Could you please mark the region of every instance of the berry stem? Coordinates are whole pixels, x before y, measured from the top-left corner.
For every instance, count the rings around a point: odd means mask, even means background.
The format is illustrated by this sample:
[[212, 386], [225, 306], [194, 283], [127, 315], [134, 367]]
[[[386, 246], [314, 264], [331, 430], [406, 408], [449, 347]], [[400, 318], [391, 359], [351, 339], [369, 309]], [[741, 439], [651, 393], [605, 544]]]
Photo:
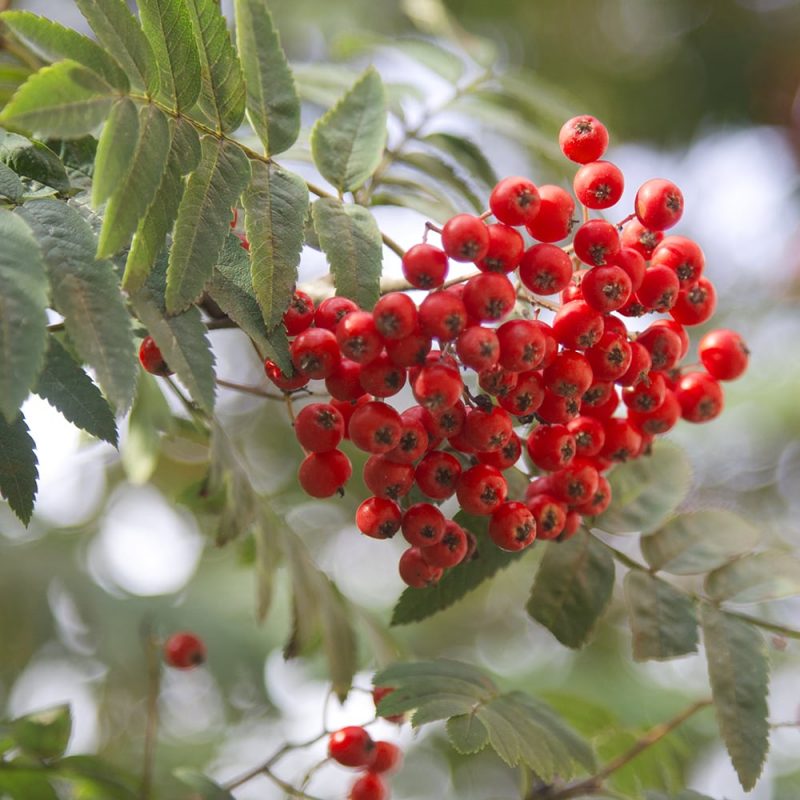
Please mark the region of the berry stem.
[[257, 387], [250, 386], [237, 383], [219, 378], [217, 378], [217, 384], [222, 387], [235, 391], [260, 397], [273, 400], [284, 401], [284, 395], [273, 394]]
[[160, 647], [148, 621], [142, 625], [142, 637], [146, 660], [147, 676], [147, 689], [146, 722], [144, 739], [141, 787], [141, 800], [147, 800], [151, 797], [155, 759], [158, 728], [158, 704], [161, 678]]

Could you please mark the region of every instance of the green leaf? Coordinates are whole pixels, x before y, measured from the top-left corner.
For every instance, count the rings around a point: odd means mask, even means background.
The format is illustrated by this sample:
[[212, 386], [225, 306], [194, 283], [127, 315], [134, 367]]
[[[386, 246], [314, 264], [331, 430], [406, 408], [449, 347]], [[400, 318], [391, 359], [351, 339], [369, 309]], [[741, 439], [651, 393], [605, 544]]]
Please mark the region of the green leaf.
[[[450, 198], [442, 193], [436, 193], [432, 186], [423, 187], [412, 181], [403, 181], [387, 175], [381, 182], [382, 186], [398, 187], [390, 191], [377, 192], [370, 197], [370, 206], [397, 206], [414, 210], [429, 220], [442, 223], [460, 211]], [[408, 185], [408, 192], [401, 186], [401, 182]]]
[[762, 771], [769, 745], [769, 731], [767, 699], [769, 675], [769, 668], [763, 636], [758, 629], [708, 604], [702, 604], [701, 619], [713, 698], [721, 735], [743, 788], [747, 791], [753, 788]]
[[[147, 211], [160, 185], [170, 151], [172, 130], [164, 113], [155, 106], [148, 104], [141, 109], [139, 120], [139, 133], [135, 151], [128, 165], [128, 169], [107, 204], [98, 243], [97, 258], [104, 258], [115, 254], [128, 245], [141, 219]], [[96, 172], [95, 181], [101, 177]]]
[[94, 168], [94, 180], [92, 184], [92, 205], [96, 208], [106, 201], [122, 183], [129, 172], [134, 159], [139, 138], [139, 116], [136, 105], [129, 98], [122, 98], [114, 104], [104, 126], [97, 145]]
[[382, 241], [380, 231], [372, 214], [362, 206], [344, 204], [338, 200], [324, 197], [313, 204], [312, 213], [315, 228], [322, 248], [325, 253], [332, 272], [337, 295], [348, 297], [367, 310], [372, 308], [380, 296], [380, 277], [382, 269]]
[[197, 797], [202, 798], [202, 800], [235, 800], [232, 794], [221, 787], [202, 774], [186, 768], [179, 768], [174, 771], [174, 775], [183, 783], [198, 793]]
[[160, 72], [159, 95], [173, 109], [180, 112], [190, 109], [199, 98], [201, 83], [200, 58], [194, 39], [191, 20], [185, 3], [180, 0], [139, 0], [138, 4], [142, 28], [152, 47]]
[[0, 414], [0, 493], [20, 520], [26, 525], [30, 522], [37, 490], [38, 472], [35, 445], [23, 416], [20, 413], [12, 423], [7, 422], [4, 416]]
[[155, 378], [145, 371], [140, 369], [136, 393], [128, 420], [128, 432], [121, 452], [123, 465], [128, 480], [135, 485], [143, 485], [149, 481], [157, 466], [160, 454], [161, 432], [171, 429], [172, 417], [169, 406]]
[[635, 661], [663, 660], [696, 652], [698, 640], [696, 615], [693, 601], [690, 597], [648, 573], [638, 570], [630, 570], [625, 579], [625, 592], [629, 614], [629, 621], [633, 636], [633, 653]]
[[32, 71], [29, 67], [3, 61], [0, 61], [0, 107], [4, 106], [18, 89], [31, 75]]
[[706, 579], [706, 591], [713, 600], [739, 603], [754, 603], [782, 598], [800, 594], [800, 561], [790, 553], [775, 551], [766, 551], [761, 553], [744, 556], [710, 573]]
[[249, 161], [237, 145], [208, 136], [201, 140], [202, 155], [199, 167], [191, 175], [179, 207], [169, 262], [166, 299], [168, 312], [173, 314], [184, 310], [200, 297], [212, 272], [229, 231], [230, 209], [235, 204], [250, 179]]
[[124, 72], [114, 58], [94, 41], [71, 28], [66, 27], [53, 20], [25, 11], [8, 11], [0, 15], [0, 19], [16, 34], [25, 39], [51, 60], [70, 59], [93, 72], [111, 86], [123, 92], [128, 92], [130, 85]]
[[[101, 790], [104, 794], [90, 795], [100, 800], [136, 800], [139, 796], [137, 783], [132, 777], [121, 771], [118, 767], [96, 757], [79, 755], [61, 759], [58, 763], [58, 769], [59, 775], [67, 778], [80, 789], [87, 783]], [[77, 796], [82, 799], [83, 795], [79, 791]]]
[[463, 755], [473, 754], [483, 750], [489, 742], [489, 733], [484, 724], [473, 714], [463, 714], [449, 718], [446, 727], [449, 740], [456, 751]]
[[69, 742], [72, 729], [72, 720], [69, 705], [63, 705], [24, 716], [13, 720], [11, 724], [11, 732], [18, 746], [26, 753], [42, 759], [54, 759], [63, 755]]
[[51, 404], [70, 422], [94, 436], [117, 446], [117, 429], [113, 412], [95, 384], [54, 337], [50, 335], [48, 352], [43, 370], [34, 389], [36, 393]]
[[0, 791], [4, 798], [8, 796], [13, 800], [59, 800], [58, 796], [48, 780], [48, 775], [42, 768], [15, 768], [13, 772], [9, 770], [0, 770]]
[[225, 19], [216, 0], [185, 0], [191, 21], [200, 58], [201, 78], [200, 106], [214, 122], [219, 132], [226, 133], [235, 130], [242, 122], [245, 110], [246, 92], [242, 69], [238, 56], [230, 38]]
[[227, 238], [218, 262], [208, 286], [208, 292], [211, 297], [220, 307], [258, 347], [260, 353], [274, 361], [287, 373], [292, 371], [288, 340], [285, 329], [281, 326], [274, 328], [271, 332], [267, 330], [261, 310], [256, 300], [252, 283], [250, 262], [248, 255], [235, 235], [231, 234]]
[[157, 93], [159, 86], [159, 72], [153, 51], [141, 28], [124, 0], [74, 0], [77, 6], [108, 53], [112, 54], [122, 67], [136, 88], [144, 88], [151, 96]]
[[83, 191], [90, 191], [94, 173], [94, 164], [98, 143], [94, 136], [88, 135], [77, 139], [64, 140], [56, 139], [47, 139], [46, 144], [60, 160], [72, 184]]
[[347, 601], [335, 585], [314, 563], [306, 547], [299, 537], [288, 531], [284, 535], [287, 564], [292, 581], [293, 615], [293, 628], [292, 635], [284, 650], [285, 657], [290, 658], [308, 650], [315, 641], [319, 632], [328, 663], [328, 669], [333, 690], [342, 702], [350, 690], [353, 678], [358, 666], [356, 636], [351, 622], [352, 612]]
[[669, 797], [659, 792], [647, 792], [646, 796], [647, 800], [712, 800], [714, 799], [704, 794], [701, 794], [692, 790], [684, 790], [677, 794]]
[[386, 142], [387, 111], [384, 89], [379, 75], [375, 69], [370, 67], [336, 105], [317, 121], [311, 132], [311, 148], [314, 161], [322, 176], [341, 192], [351, 191], [361, 186], [376, 169], [381, 160]]
[[467, 174], [480, 179], [487, 187], [493, 187], [498, 181], [498, 177], [490, 163], [479, 147], [475, 143], [464, 137], [445, 132], [437, 132], [423, 137], [421, 141], [445, 153], [464, 168]]
[[124, 411], [129, 407], [134, 391], [137, 372], [137, 359], [132, 337], [131, 321], [119, 290], [118, 277], [111, 262], [95, 260], [96, 240], [90, 226], [76, 209], [58, 200], [44, 199], [27, 203], [16, 211], [35, 232], [49, 276], [54, 308], [64, 316], [67, 334], [83, 360], [94, 368], [98, 382], [117, 410]]
[[183, 177], [196, 169], [199, 163], [201, 154], [199, 138], [194, 127], [184, 119], [172, 120], [171, 147], [164, 172], [154, 198], [145, 215], [140, 221], [127, 258], [122, 285], [129, 292], [142, 288], [159, 254], [165, 245], [166, 239], [174, 224], [185, 188]]
[[548, 543], [547, 549], [536, 576], [527, 608], [528, 613], [536, 620], [548, 628], [561, 643], [569, 647], [578, 648], [587, 642], [596, 624], [611, 599], [614, 581], [614, 563], [607, 549], [591, 534], [581, 531], [566, 542]]
[[284, 152], [296, 142], [300, 129], [300, 104], [292, 74], [271, 17], [266, 0], [235, 0], [236, 28], [238, 50], [241, 57], [247, 91], [247, 115], [251, 125], [263, 144], [266, 154], [272, 155]]
[[113, 89], [94, 73], [74, 61], [65, 60], [51, 66], [43, 67], [23, 84], [0, 115], [0, 125], [19, 127], [39, 134], [70, 138], [80, 137], [92, 131], [106, 118], [113, 100]]
[[0, 196], [8, 199], [14, 202], [18, 202], [23, 196], [25, 189], [17, 174], [3, 163], [0, 161]]
[[243, 197], [247, 237], [250, 243], [250, 256], [253, 287], [268, 329], [279, 326], [291, 300], [297, 278], [297, 272], [304, 240], [304, 223], [308, 205], [308, 192], [304, 179], [276, 165], [251, 162], [252, 180]]
[[63, 164], [52, 150], [42, 143], [30, 140], [23, 136], [10, 132], [0, 131], [0, 161], [13, 170], [18, 176], [31, 179], [62, 192], [69, 190], [70, 182]]
[[130, 298], [137, 316], [154, 339], [169, 366], [187, 388], [193, 400], [204, 410], [211, 413], [215, 404], [216, 382], [214, 370], [214, 358], [207, 335], [207, 330], [198, 307], [193, 306], [178, 315], [169, 315], [165, 306], [163, 284], [164, 276], [162, 259], [143, 288], [132, 294]]
[[443, 184], [462, 198], [466, 200], [474, 211], [480, 212], [484, 209], [484, 204], [467, 181], [451, 166], [437, 157], [426, 153], [411, 152], [399, 154], [396, 159], [397, 163], [410, 167]]
[[9, 422], [13, 421], [42, 367], [46, 348], [46, 333], [47, 280], [39, 248], [29, 228], [10, 211], [2, 209], [0, 213], [0, 324], [0, 413]]
[[691, 468], [683, 450], [667, 442], [656, 442], [652, 454], [617, 466], [609, 474], [613, 500], [607, 511], [594, 520], [597, 528], [613, 533], [649, 532], [660, 526], [675, 510], [688, 494], [691, 480]]
[[451, 83], [456, 84], [464, 73], [465, 68], [464, 61], [457, 55], [436, 42], [427, 39], [404, 37], [391, 40], [391, 47], [399, 50], [407, 55], [416, 63], [421, 64]]
[[408, 588], [404, 591], [394, 609], [391, 625], [399, 625], [420, 621], [448, 607], [503, 569], [509, 566], [528, 551], [522, 551], [514, 553], [499, 550], [488, 537], [488, 518], [469, 515], [459, 511], [454, 520], [475, 535], [477, 542], [476, 557], [461, 564], [456, 568], [447, 571], [439, 583], [432, 587], [421, 589]]
[[270, 504], [261, 502], [259, 510], [259, 519], [254, 531], [256, 563], [256, 575], [257, 595], [256, 616], [259, 622], [263, 622], [267, 617], [272, 604], [275, 586], [276, 573], [281, 559], [281, 533], [282, 521], [272, 510]]
[[679, 575], [691, 575], [704, 573], [720, 566], [738, 554], [748, 551], [758, 542], [759, 532], [748, 522], [741, 517], [727, 510], [705, 510], [675, 516], [657, 531], [642, 538], [640, 543], [643, 554], [648, 564], [655, 570], [662, 570]]

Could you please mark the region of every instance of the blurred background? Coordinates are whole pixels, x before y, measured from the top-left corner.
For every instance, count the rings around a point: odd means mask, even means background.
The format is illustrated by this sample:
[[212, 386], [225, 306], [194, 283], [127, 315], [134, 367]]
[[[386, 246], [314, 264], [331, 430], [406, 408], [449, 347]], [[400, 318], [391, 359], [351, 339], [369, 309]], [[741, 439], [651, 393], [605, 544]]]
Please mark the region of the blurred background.
[[[771, 547], [800, 549], [800, 205], [797, 160], [800, 143], [800, 3], [789, 0], [494, 0], [405, 0], [273, 0], [271, 7], [303, 92], [308, 126], [368, 62], [373, 61], [387, 80], [394, 109], [391, 143], [423, 120], [429, 132], [456, 131], [478, 144], [498, 174], [525, 174], [540, 182], [572, 183], [567, 164], [554, 160], [558, 127], [571, 113], [591, 113], [607, 123], [613, 140], [607, 157], [624, 169], [627, 185], [620, 218], [628, 213], [637, 186], [649, 177], [669, 177], [683, 189], [687, 209], [678, 231], [700, 241], [720, 297], [713, 327], [734, 327], [744, 335], [753, 353], [749, 373], [728, 389], [726, 413], [708, 427], [681, 425], [670, 436], [687, 450], [694, 469], [690, 507], [732, 507], [754, 521]], [[208, 449], [173, 430], [154, 438], [135, 420], [119, 452], [86, 440], [37, 397], [24, 408], [38, 446], [41, 479], [36, 518], [27, 531], [0, 505], [0, 701], [11, 716], [68, 700], [77, 718], [70, 752], [99, 752], [135, 773], [144, 728], [145, 664], [139, 632], [144, 620], [163, 632], [193, 628], [209, 642], [208, 667], [165, 677], [158, 774], [189, 764], [223, 780], [255, 764], [286, 738], [300, 740], [320, 731], [327, 687], [325, 663], [318, 657], [285, 663], [280, 652], [291, 625], [283, 575], [267, 622], [256, 624], [254, 546], [248, 538], [217, 549], [209, 518], [176, 501], [206, 475]], [[349, 599], [360, 606], [362, 688], [376, 665], [396, 656], [451, 656], [484, 665], [502, 681], [548, 699], [608, 755], [625, 748], [636, 730], [655, 724], [709, 690], [702, 655], [662, 664], [634, 665], [619, 593], [593, 644], [579, 653], [567, 652], [523, 610], [537, 556], [532, 555], [455, 607], [419, 625], [385, 630], [392, 606], [403, 587], [395, 570], [402, 543], [365, 540], [350, 522], [359, 495], [358, 480], [342, 502], [310, 502], [293, 484], [300, 457], [282, 406], [222, 389], [220, 412], [256, 481]], [[717, 740], [712, 714], [707, 711], [619, 774], [619, 789], [637, 797], [643, 788], [691, 788], [728, 799], [787, 800], [800, 797], [800, 729], [776, 728], [764, 778], [750, 795], [744, 795]], [[517, 797], [516, 776], [491, 755], [457, 759], [435, 725], [415, 737], [386, 725], [381, 732], [408, 748], [407, 767], [392, 783], [396, 800], [452, 796], [477, 800]], [[772, 721], [800, 721], [797, 643], [773, 639]], [[235, 331], [214, 333], [220, 378], [263, 387], [261, 367]], [[453, 91], [489, 69], [506, 76], [516, 88], [483, 104], [452, 101]], [[385, 207], [376, 211], [382, 227], [407, 248], [420, 239], [425, 217], [416, 210]], [[17, 0], [13, 3], [85, 31], [83, 20], [67, 0]], [[373, 713], [368, 695], [355, 692], [344, 708], [330, 704], [327, 724], [362, 722]], [[462, 67], [425, 61], [406, 37], [438, 42]], [[786, 599], [752, 612], [798, 627], [800, 604]], [[331, 767], [312, 786], [325, 797], [344, 796], [349, 776]], [[180, 408], [150, 386], [150, 402], [137, 413], [151, 421]], [[241, 800], [282, 797], [268, 782], [256, 780], [236, 793]], [[325, 272], [324, 257], [307, 247], [301, 269], [305, 281]], [[281, 775], [292, 781], [315, 759], [304, 754], [288, 759]], [[311, 174], [302, 142], [290, 155], [293, 169]], [[398, 264], [387, 254], [387, 274], [398, 273]], [[619, 543], [636, 554], [634, 540]]]

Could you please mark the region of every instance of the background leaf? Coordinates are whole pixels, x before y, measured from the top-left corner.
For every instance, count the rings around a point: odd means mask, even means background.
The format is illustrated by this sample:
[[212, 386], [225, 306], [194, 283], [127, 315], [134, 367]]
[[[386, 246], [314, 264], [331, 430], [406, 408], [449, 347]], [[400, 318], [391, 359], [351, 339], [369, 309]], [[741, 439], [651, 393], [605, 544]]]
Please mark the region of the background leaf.
[[758, 629], [708, 604], [702, 604], [701, 618], [713, 698], [721, 735], [743, 788], [747, 791], [753, 788], [761, 773], [769, 745], [769, 732], [767, 700], [769, 671], [763, 636]]
[[638, 661], [668, 659], [696, 652], [698, 643], [697, 622], [693, 601], [690, 597], [648, 573], [633, 568], [626, 576], [624, 585], [629, 614], [629, 620], [633, 637], [632, 642], [634, 659]]
[[467, 174], [479, 179], [488, 187], [493, 187], [498, 181], [498, 176], [487, 158], [479, 147], [473, 142], [461, 136], [445, 132], [436, 132], [423, 137], [421, 141], [445, 153], [462, 166]]
[[361, 308], [370, 310], [380, 297], [380, 278], [382, 267], [382, 243], [380, 231], [374, 218], [368, 210], [358, 205], [346, 205], [334, 198], [322, 198], [314, 203], [312, 207], [314, 225], [321, 246], [326, 255], [332, 273], [337, 295], [348, 297], [358, 303]]
[[139, 115], [136, 105], [129, 98], [121, 98], [113, 106], [105, 123], [97, 145], [94, 168], [92, 188], [92, 204], [96, 208], [108, 199], [122, 183], [129, 171], [135, 156], [139, 133]]
[[434, 586], [422, 589], [406, 588], [394, 608], [391, 625], [400, 625], [420, 621], [448, 607], [503, 569], [509, 566], [528, 551], [510, 552], [502, 551], [492, 543], [488, 536], [488, 518], [469, 515], [462, 511], [454, 517], [455, 521], [474, 535], [477, 540], [477, 557], [462, 563], [455, 568], [447, 571], [440, 581]]
[[26, 525], [30, 522], [37, 490], [38, 473], [35, 445], [23, 416], [19, 414], [11, 424], [0, 414], [0, 493], [20, 520]]
[[246, 93], [242, 70], [237, 53], [231, 41], [223, 15], [216, 0], [185, 0], [192, 25], [200, 59], [201, 73], [201, 90], [199, 104], [204, 111], [214, 122], [219, 132], [225, 133], [233, 131], [241, 124], [245, 111]]
[[46, 333], [47, 278], [38, 245], [29, 228], [17, 217], [7, 210], [0, 210], [0, 314], [0, 413], [9, 422], [13, 421], [43, 365], [46, 346]]
[[18, 746], [28, 754], [44, 759], [54, 759], [63, 755], [69, 742], [72, 729], [72, 722], [70, 709], [68, 705], [64, 705], [34, 713], [13, 720], [11, 724], [11, 732]]
[[746, 555], [710, 573], [706, 579], [706, 591], [713, 600], [737, 603], [751, 603], [782, 598], [800, 594], [800, 561], [789, 552], [767, 551], [761, 553]]
[[106, 118], [113, 100], [112, 88], [94, 73], [74, 61], [65, 60], [51, 66], [44, 67], [26, 81], [7, 105], [0, 116], [0, 124], [18, 127], [38, 134], [68, 138], [79, 137], [92, 131]]
[[111, 86], [123, 92], [128, 92], [130, 85], [127, 77], [112, 55], [91, 39], [53, 20], [25, 11], [13, 11], [3, 12], [0, 18], [12, 31], [26, 40], [51, 60], [70, 59], [89, 69]]
[[613, 533], [648, 532], [660, 526], [675, 510], [686, 497], [691, 483], [691, 468], [685, 453], [679, 448], [667, 442], [659, 441], [654, 445], [652, 454], [617, 466], [609, 474], [613, 500], [608, 509], [594, 521], [597, 528]]
[[152, 48], [160, 72], [159, 95], [173, 109], [179, 112], [191, 109], [200, 95], [201, 81], [199, 54], [194, 39], [191, 21], [185, 3], [180, 0], [137, 0], [142, 28]]
[[173, 421], [169, 406], [154, 376], [140, 369], [136, 392], [128, 420], [128, 431], [124, 441], [121, 453], [123, 466], [128, 480], [135, 485], [143, 485], [149, 481], [156, 468], [160, 454], [161, 432], [169, 430]]
[[94, 436], [117, 446], [117, 430], [113, 412], [95, 384], [58, 341], [55, 337], [51, 335], [44, 367], [33, 391], [46, 400], [70, 422]]
[[202, 800], [235, 800], [232, 794], [220, 787], [220, 786], [203, 775], [190, 769], [181, 768], [174, 771], [175, 776], [183, 783], [193, 789]]
[[0, 130], [0, 162], [4, 163], [20, 177], [31, 179], [62, 192], [69, 190], [70, 182], [63, 164], [52, 150], [43, 144], [14, 133]]
[[[139, 117], [139, 132], [136, 147], [123, 180], [119, 182], [106, 207], [98, 244], [97, 257], [104, 258], [113, 255], [129, 244], [130, 240], [140, 221], [147, 211], [160, 185], [170, 151], [172, 130], [164, 113], [154, 105], [148, 104], [142, 108]], [[100, 165], [96, 163], [95, 181], [103, 179], [97, 171]]]
[[124, 0], [74, 0], [77, 6], [108, 53], [112, 53], [126, 73], [135, 87], [146, 89], [149, 94], [156, 94], [159, 86], [159, 74], [153, 51], [142, 30]]
[[477, 195], [466, 178], [462, 177], [451, 165], [436, 156], [420, 152], [403, 153], [396, 157], [397, 163], [413, 168], [428, 178], [434, 179], [452, 191], [459, 197], [466, 201], [473, 211], [481, 213], [485, 204]]
[[752, 525], [741, 517], [727, 510], [704, 510], [677, 516], [671, 519], [657, 531], [642, 538], [640, 544], [647, 563], [655, 570], [662, 570], [679, 575], [700, 574], [720, 566], [733, 557], [752, 548], [759, 540], [759, 533]]
[[535, 579], [527, 610], [532, 617], [550, 630], [561, 643], [572, 648], [580, 647], [587, 642], [594, 627], [611, 599], [614, 580], [614, 563], [607, 549], [591, 534], [581, 531], [566, 542], [549, 543]]
[[261, 140], [266, 154], [272, 155], [284, 152], [296, 142], [300, 129], [300, 104], [293, 78], [268, 8], [266, 0], [235, 0], [237, 46], [241, 59], [247, 91], [247, 116], [254, 130]]
[[247, 237], [250, 243], [250, 256], [253, 287], [268, 329], [281, 325], [283, 315], [291, 300], [298, 274], [297, 270], [304, 241], [304, 225], [308, 204], [308, 192], [304, 179], [276, 165], [251, 162], [252, 180], [243, 197]]
[[96, 241], [91, 228], [78, 211], [62, 201], [46, 199], [27, 203], [17, 211], [35, 232], [49, 276], [54, 307], [63, 315], [66, 330], [82, 359], [94, 368], [99, 383], [106, 395], [120, 412], [128, 409], [133, 396], [138, 368], [136, 352], [133, 343], [130, 317], [123, 302], [116, 273], [110, 262], [95, 260]]
[[211, 275], [229, 230], [230, 211], [249, 181], [250, 175], [249, 161], [238, 146], [206, 135], [201, 142], [202, 156], [197, 170], [192, 173], [179, 207], [169, 262], [166, 299], [168, 313], [177, 313], [184, 310], [198, 299]]
[[22, 197], [24, 193], [24, 187], [17, 174], [3, 163], [0, 161], [0, 196], [15, 202], [19, 201]]
[[316, 122], [311, 134], [311, 147], [314, 161], [322, 176], [341, 192], [351, 191], [361, 186], [375, 170], [380, 162], [386, 141], [386, 104], [383, 86], [379, 75], [374, 68], [369, 68], [337, 104]]

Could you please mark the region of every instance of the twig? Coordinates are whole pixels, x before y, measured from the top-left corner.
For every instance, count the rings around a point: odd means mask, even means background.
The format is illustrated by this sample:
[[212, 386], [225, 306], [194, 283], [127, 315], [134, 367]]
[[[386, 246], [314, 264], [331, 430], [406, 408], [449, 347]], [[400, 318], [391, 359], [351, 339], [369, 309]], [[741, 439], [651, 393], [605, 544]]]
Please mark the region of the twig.
[[147, 703], [141, 786], [141, 800], [147, 800], [151, 797], [156, 749], [158, 726], [158, 703], [160, 691], [161, 672], [158, 643], [148, 623], [143, 628], [143, 641], [147, 665]]
[[284, 400], [284, 395], [273, 394], [257, 387], [250, 386], [237, 383], [219, 378], [216, 381], [218, 385], [231, 390], [268, 399], [282, 401]]

